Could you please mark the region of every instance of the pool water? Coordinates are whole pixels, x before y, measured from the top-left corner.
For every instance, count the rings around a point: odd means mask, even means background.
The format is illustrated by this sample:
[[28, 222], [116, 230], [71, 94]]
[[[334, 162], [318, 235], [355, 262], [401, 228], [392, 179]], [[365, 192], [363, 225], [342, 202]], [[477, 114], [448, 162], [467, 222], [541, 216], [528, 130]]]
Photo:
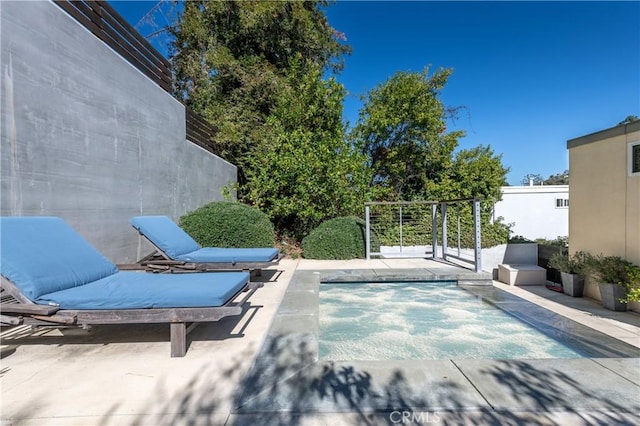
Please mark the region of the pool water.
[[476, 359], [516, 359], [581, 358], [580, 354], [569, 347], [545, 335], [533, 327], [515, 318], [459, 287], [453, 282], [424, 282], [420, 283], [396, 283], [320, 284], [319, 322], [320, 328], [319, 342], [320, 358], [334, 360], [401, 360]]

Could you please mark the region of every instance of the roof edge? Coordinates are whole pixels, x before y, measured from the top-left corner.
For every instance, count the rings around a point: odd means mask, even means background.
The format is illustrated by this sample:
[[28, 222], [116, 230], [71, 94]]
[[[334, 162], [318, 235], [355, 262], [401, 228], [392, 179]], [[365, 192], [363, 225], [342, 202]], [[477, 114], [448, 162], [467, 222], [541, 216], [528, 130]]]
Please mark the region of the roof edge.
[[630, 123], [618, 125], [614, 127], [569, 140], [567, 142], [567, 148], [570, 149], [579, 146], [597, 141], [614, 137], [637, 131], [640, 131], [640, 120], [637, 120]]

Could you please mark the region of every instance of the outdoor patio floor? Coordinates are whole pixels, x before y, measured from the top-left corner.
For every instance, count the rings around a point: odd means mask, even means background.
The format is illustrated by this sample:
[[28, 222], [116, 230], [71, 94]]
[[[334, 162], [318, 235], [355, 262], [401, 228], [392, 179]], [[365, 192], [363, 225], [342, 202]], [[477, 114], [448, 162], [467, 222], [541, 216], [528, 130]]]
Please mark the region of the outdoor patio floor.
[[640, 314], [607, 312], [590, 299], [574, 299], [539, 286], [515, 288], [493, 282], [494, 286], [475, 287], [488, 298], [498, 298], [508, 309], [581, 334], [609, 350], [634, 355], [630, 358], [589, 358], [561, 360], [469, 360], [324, 362], [317, 358], [317, 322], [313, 317], [317, 304], [318, 279], [356, 280], [362, 277], [443, 277], [463, 273], [462, 280], [487, 280], [486, 275], [476, 276], [468, 272], [424, 259], [334, 261], [283, 260], [277, 270], [264, 272], [265, 286], [255, 294], [245, 316], [199, 326], [192, 333], [190, 346], [184, 358], [169, 358], [168, 325], [97, 326], [90, 332], [31, 331], [25, 327], [2, 332], [1, 393], [1, 424], [59, 425], [114, 424], [274, 425], [445, 424], [640, 424], [640, 351], [630, 346], [640, 347]]

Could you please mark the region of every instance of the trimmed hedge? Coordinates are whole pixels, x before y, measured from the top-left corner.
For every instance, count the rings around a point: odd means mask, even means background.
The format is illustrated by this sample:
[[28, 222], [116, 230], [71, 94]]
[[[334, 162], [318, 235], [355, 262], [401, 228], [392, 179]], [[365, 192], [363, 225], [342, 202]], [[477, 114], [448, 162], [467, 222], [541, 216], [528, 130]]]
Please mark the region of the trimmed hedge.
[[[365, 258], [366, 232], [365, 221], [356, 217], [339, 217], [324, 222], [303, 239], [302, 244], [303, 257], [311, 259], [333, 259], [344, 260], [356, 258]], [[372, 231], [371, 237], [372, 251], [379, 251], [379, 243], [377, 238]]]
[[184, 215], [180, 219], [180, 226], [200, 244], [204, 247], [232, 247], [239, 248], [262, 247], [273, 247], [275, 240], [274, 228], [267, 215], [259, 210], [237, 202], [213, 202], [203, 206]]

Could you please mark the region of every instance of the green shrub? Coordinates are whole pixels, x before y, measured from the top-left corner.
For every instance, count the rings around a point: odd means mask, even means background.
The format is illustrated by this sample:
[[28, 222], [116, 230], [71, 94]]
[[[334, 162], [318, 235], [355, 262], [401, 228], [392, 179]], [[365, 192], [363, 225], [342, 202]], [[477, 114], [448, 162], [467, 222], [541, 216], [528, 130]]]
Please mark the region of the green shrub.
[[212, 202], [184, 215], [180, 219], [180, 226], [200, 244], [205, 247], [235, 247], [239, 248], [262, 247], [273, 247], [275, 238], [273, 225], [265, 214], [259, 210], [237, 202]]
[[548, 266], [562, 272], [581, 275], [583, 276], [587, 275], [593, 262], [593, 257], [589, 254], [582, 251], [578, 251], [573, 255], [563, 252], [556, 253], [549, 258]]
[[591, 258], [591, 270], [592, 276], [598, 283], [611, 283], [620, 285], [626, 287], [631, 283], [633, 278], [629, 276], [629, 272], [633, 272], [634, 264], [619, 256], [609, 256], [599, 255]]
[[627, 296], [622, 301], [623, 303], [634, 302], [640, 302], [640, 267], [636, 265], [628, 265], [627, 268], [627, 275], [629, 279], [627, 286]]
[[[354, 217], [339, 217], [324, 222], [303, 239], [302, 244], [303, 257], [311, 259], [338, 259], [342, 260], [366, 257], [365, 247], [366, 245], [366, 233], [364, 220]], [[372, 251], [377, 252], [380, 245], [377, 238], [372, 231], [371, 236]]]

